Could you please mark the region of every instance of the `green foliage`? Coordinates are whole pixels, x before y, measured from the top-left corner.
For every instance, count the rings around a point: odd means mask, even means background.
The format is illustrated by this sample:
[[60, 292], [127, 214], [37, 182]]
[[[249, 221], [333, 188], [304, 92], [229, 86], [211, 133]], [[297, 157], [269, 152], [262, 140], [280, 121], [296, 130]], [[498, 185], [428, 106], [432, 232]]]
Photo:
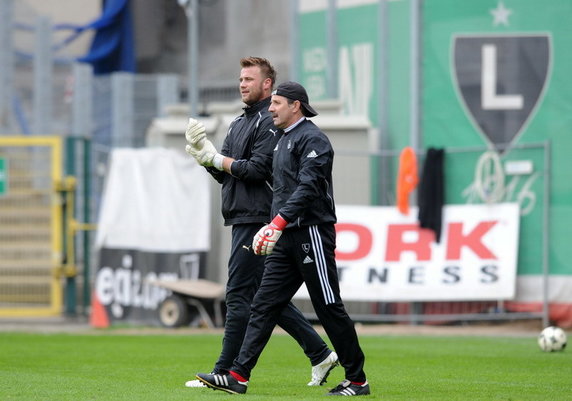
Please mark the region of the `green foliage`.
[[[310, 378], [310, 364], [291, 337], [276, 334], [271, 340], [252, 375], [248, 394], [236, 396], [203, 388], [184, 388], [184, 382], [192, 378], [196, 372], [209, 372], [220, 350], [221, 335], [123, 335], [104, 332], [96, 335], [34, 334], [0, 333], [0, 400], [74, 400], [166, 400], [214, 400], [238, 397], [244, 400], [321, 400], [327, 391], [343, 379], [343, 369], [336, 367], [325, 386], [318, 388], [305, 386]], [[571, 400], [572, 355], [569, 350], [561, 353], [544, 353], [539, 350], [534, 337], [469, 337], [361, 336], [360, 340], [366, 356], [366, 371], [373, 394], [365, 399], [459, 401]]]

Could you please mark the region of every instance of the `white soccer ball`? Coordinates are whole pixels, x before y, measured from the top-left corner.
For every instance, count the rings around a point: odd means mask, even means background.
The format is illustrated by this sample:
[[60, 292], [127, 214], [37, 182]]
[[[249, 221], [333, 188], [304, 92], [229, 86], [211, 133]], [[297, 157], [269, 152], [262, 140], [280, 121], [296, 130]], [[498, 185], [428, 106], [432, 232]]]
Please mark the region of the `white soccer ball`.
[[566, 333], [561, 328], [554, 326], [549, 326], [542, 330], [538, 338], [538, 343], [543, 352], [547, 352], [562, 351], [566, 348], [567, 340]]

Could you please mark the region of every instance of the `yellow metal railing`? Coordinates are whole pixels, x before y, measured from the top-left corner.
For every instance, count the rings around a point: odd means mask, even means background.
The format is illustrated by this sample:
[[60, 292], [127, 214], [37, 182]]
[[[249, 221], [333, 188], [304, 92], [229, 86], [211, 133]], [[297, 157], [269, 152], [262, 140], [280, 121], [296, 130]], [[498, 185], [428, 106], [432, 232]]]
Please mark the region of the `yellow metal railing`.
[[58, 186], [58, 190], [62, 193], [65, 201], [65, 220], [66, 224], [65, 235], [66, 240], [64, 248], [65, 260], [61, 267], [61, 275], [67, 277], [75, 277], [78, 273], [75, 258], [76, 252], [74, 239], [78, 231], [82, 231], [95, 230], [96, 226], [95, 224], [85, 223], [78, 222], [75, 218], [74, 213], [75, 207], [76, 187], [77, 181], [75, 177], [71, 176], [66, 176], [62, 183]]
[[[62, 163], [63, 155], [62, 138], [57, 136], [37, 136], [33, 137], [11, 136], [0, 136], [0, 152], [3, 158], [8, 159], [8, 167], [4, 177], [9, 184], [12, 174], [24, 177], [25, 185], [35, 186], [34, 181], [40, 181], [49, 173], [49, 183], [47, 187], [37, 191], [16, 188], [12, 190], [12, 185], [8, 185], [7, 193], [0, 198], [0, 213], [3, 208], [7, 210], [2, 218], [13, 219], [13, 214], [18, 213], [26, 215], [32, 207], [49, 211], [49, 234], [45, 246], [49, 247], [51, 254], [39, 257], [49, 259], [43, 262], [35, 260], [36, 265], [32, 267], [31, 256], [38, 258], [37, 248], [44, 246], [43, 240], [25, 241], [19, 244], [20, 238], [26, 238], [26, 231], [35, 223], [32, 221], [26, 222], [26, 217], [22, 218], [25, 223], [20, 228], [17, 224], [13, 230], [22, 231], [19, 236], [0, 239], [1, 248], [10, 254], [12, 248], [17, 249], [16, 263], [9, 264], [7, 260], [0, 260], [0, 317], [12, 317], [53, 316], [61, 314], [63, 302], [61, 277], [65, 269], [62, 269], [63, 245], [63, 228], [62, 199], [59, 190], [63, 181]], [[41, 292], [41, 287], [31, 287], [37, 278], [41, 270], [37, 265], [45, 262], [49, 267], [47, 302], [40, 302], [36, 299], [43, 299], [44, 294], [28, 294], [27, 292]], [[29, 155], [31, 162], [27, 160], [17, 160], [18, 155]], [[18, 172], [11, 168], [11, 164], [18, 165]], [[32, 199], [32, 192], [41, 194]], [[49, 158], [44, 159], [46, 151]], [[4, 207], [3, 202], [9, 205], [9, 207]], [[37, 206], [32, 202], [38, 202]]]

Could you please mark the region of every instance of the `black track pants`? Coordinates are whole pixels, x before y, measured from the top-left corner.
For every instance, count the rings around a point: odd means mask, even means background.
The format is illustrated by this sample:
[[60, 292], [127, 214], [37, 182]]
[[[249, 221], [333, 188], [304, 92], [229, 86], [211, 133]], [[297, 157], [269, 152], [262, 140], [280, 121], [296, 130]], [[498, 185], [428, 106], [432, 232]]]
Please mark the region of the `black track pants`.
[[340, 297], [337, 270], [335, 260], [335, 229], [333, 223], [285, 230], [276, 245], [272, 254], [266, 257], [266, 266], [261, 285], [253, 301], [251, 316], [246, 332], [243, 346], [238, 357], [231, 368], [245, 378], [249, 378], [252, 370], [269, 339], [282, 308], [288, 304], [303, 282], [305, 282], [315, 311], [319, 319], [334, 347], [345, 370], [346, 378], [352, 381], [362, 382], [366, 380], [363, 368], [365, 359], [359, 343], [353, 322], [348, 315]]
[[[264, 269], [265, 257], [254, 255], [251, 245], [254, 236], [263, 225], [257, 224], [242, 224], [232, 226], [232, 245], [228, 268], [228, 279], [226, 287], [226, 316], [222, 350], [213, 370], [216, 373], [224, 373], [229, 370], [234, 359], [238, 356], [249, 319], [251, 303], [260, 284]], [[287, 303], [278, 315], [277, 323], [298, 342], [313, 365], [317, 364], [326, 358], [330, 352], [326, 344], [299, 310], [292, 303]]]

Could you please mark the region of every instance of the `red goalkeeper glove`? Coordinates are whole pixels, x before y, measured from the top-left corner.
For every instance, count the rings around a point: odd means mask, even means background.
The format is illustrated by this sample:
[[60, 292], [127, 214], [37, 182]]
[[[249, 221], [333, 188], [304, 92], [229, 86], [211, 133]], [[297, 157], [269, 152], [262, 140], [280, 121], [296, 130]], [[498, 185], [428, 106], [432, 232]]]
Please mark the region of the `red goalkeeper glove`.
[[274, 218], [271, 223], [261, 228], [255, 236], [254, 236], [252, 245], [254, 253], [257, 255], [267, 255], [271, 254], [277, 241], [280, 237], [285, 227], [287, 226], [288, 222], [278, 214]]

